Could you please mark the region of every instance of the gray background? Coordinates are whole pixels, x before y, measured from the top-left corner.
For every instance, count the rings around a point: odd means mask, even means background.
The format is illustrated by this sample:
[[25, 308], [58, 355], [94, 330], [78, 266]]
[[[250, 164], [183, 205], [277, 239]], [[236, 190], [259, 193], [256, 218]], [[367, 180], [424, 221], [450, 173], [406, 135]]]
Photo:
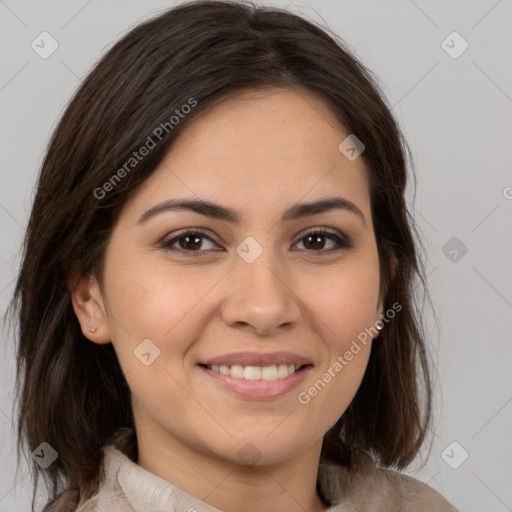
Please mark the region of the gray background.
[[[429, 312], [424, 313], [433, 337], [432, 350], [440, 371], [436, 382], [437, 422], [428, 464], [419, 469], [420, 459], [406, 471], [439, 490], [461, 511], [512, 511], [512, 389], [510, 320], [512, 311], [512, 176], [511, 167], [512, 59], [511, 0], [453, 1], [402, 0], [398, 1], [267, 1], [327, 24], [347, 42], [358, 57], [377, 75], [415, 156], [418, 192], [413, 210], [428, 254], [428, 281], [441, 327], [438, 331]], [[0, 0], [1, 73], [0, 78], [1, 137], [0, 204], [0, 313], [4, 312], [12, 292], [22, 236], [28, 218], [36, 176], [51, 132], [73, 92], [101, 54], [135, 24], [176, 3], [168, 1], [28, 1]], [[29, 511], [30, 480], [23, 465], [16, 470], [13, 423], [13, 391], [14, 363], [13, 340], [6, 339], [0, 373], [0, 511]], [[48, 59], [42, 59], [30, 46], [43, 30], [49, 32], [60, 46]], [[440, 44], [455, 30], [470, 44], [467, 50], [455, 59], [448, 55]], [[460, 39], [447, 39], [453, 53], [462, 48]], [[456, 469], [463, 457], [464, 449], [470, 456]], [[462, 256], [461, 243], [468, 249]]]

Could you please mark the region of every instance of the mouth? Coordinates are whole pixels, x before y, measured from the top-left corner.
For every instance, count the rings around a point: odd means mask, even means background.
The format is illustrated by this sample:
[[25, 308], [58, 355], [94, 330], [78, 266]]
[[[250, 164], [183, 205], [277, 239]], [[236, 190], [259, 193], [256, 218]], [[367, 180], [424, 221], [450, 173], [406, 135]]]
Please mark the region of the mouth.
[[240, 398], [252, 400], [260, 400], [276, 398], [288, 393], [300, 385], [314, 366], [311, 360], [292, 352], [280, 351], [269, 353], [264, 353], [253, 351], [240, 351], [217, 356], [199, 362], [197, 366], [210, 381], [219, 389], [227, 392]]
[[232, 396], [246, 400], [265, 400], [274, 399], [286, 395], [303, 383], [314, 367], [313, 363], [308, 359], [297, 354], [282, 351], [270, 353], [262, 353], [247, 351], [225, 354], [224, 355], [201, 361], [197, 366], [204, 376], [220, 390], [226, 392]]
[[282, 363], [265, 366], [256, 366], [235, 364], [233, 365], [218, 365], [200, 364], [198, 365], [214, 373], [230, 377], [234, 379], [274, 381], [277, 380], [285, 379], [296, 373], [303, 371], [306, 367], [312, 367], [312, 364], [299, 364], [295, 365]]

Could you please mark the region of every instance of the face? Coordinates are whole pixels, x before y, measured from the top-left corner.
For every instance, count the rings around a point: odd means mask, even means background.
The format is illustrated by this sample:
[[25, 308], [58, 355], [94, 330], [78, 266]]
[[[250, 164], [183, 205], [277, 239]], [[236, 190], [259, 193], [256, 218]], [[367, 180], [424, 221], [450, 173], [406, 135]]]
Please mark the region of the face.
[[[339, 419], [356, 393], [366, 368], [372, 342], [360, 343], [357, 337], [379, 319], [379, 262], [371, 215], [368, 174], [362, 159], [348, 160], [337, 147], [348, 135], [322, 99], [304, 89], [288, 90], [246, 90], [201, 113], [179, 137], [168, 156], [125, 205], [106, 251], [102, 293], [93, 280], [90, 286], [98, 307], [74, 308], [81, 320], [85, 335], [95, 343], [112, 342], [132, 393], [132, 404], [138, 433], [145, 431], [159, 432], [159, 439], [240, 464], [247, 453], [262, 464], [288, 460], [313, 446], [319, 446], [326, 431]], [[154, 206], [175, 201], [209, 201], [220, 208], [183, 209]], [[324, 209], [298, 208], [328, 198], [342, 198], [337, 207]], [[87, 330], [92, 324], [99, 328], [93, 335]]]

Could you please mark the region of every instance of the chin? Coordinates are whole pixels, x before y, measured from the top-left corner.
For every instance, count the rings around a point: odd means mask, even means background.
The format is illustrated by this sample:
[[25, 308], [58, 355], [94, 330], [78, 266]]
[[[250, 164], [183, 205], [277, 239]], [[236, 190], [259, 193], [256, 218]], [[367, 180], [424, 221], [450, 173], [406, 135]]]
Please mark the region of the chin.
[[274, 422], [273, 426], [264, 432], [259, 431], [240, 435], [240, 432], [229, 444], [231, 445], [222, 453], [229, 453], [229, 458], [235, 463], [248, 466], [261, 466], [278, 464], [291, 459], [297, 456], [310, 444], [306, 442], [303, 436], [293, 437], [287, 429], [279, 435], [276, 434]]

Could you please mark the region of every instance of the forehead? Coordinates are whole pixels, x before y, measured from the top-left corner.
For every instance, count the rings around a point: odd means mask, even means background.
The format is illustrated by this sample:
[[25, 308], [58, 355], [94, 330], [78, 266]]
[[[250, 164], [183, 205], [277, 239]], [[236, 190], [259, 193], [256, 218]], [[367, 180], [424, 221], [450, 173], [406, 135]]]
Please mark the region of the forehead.
[[140, 210], [160, 201], [176, 197], [188, 197], [209, 198], [253, 215], [262, 215], [262, 209], [282, 210], [299, 201], [311, 201], [324, 196], [337, 194], [357, 203], [360, 208], [370, 210], [367, 169], [362, 158], [351, 161], [340, 152], [339, 145], [349, 134], [337, 118], [330, 105], [320, 95], [303, 88], [289, 89], [247, 89], [231, 96], [200, 112], [177, 138], [171, 150], [155, 171], [140, 187], [130, 206]]

